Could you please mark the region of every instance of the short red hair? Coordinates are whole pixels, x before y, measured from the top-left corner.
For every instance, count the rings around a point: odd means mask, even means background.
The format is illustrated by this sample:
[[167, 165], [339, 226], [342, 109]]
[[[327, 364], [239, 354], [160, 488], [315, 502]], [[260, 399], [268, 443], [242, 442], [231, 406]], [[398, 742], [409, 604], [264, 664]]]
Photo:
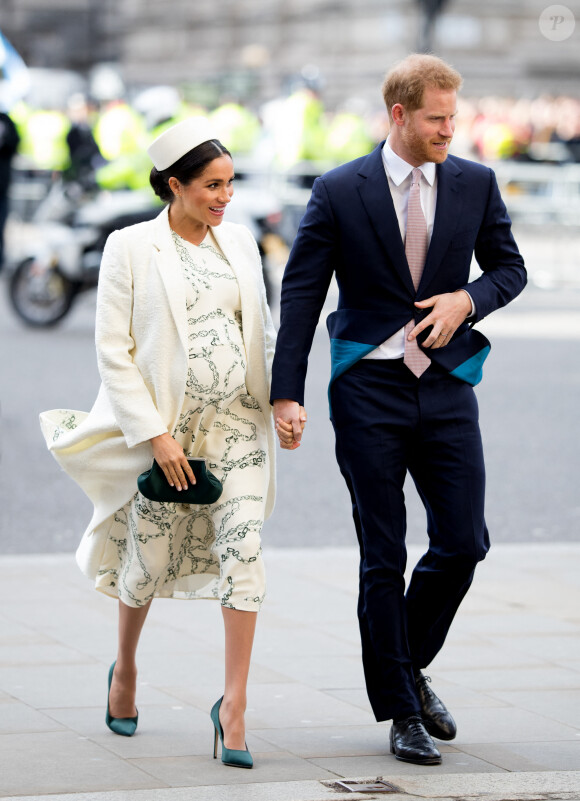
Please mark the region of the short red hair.
[[389, 116], [392, 119], [391, 108], [398, 103], [405, 107], [409, 111], [414, 111], [422, 107], [425, 88], [431, 87], [443, 90], [458, 91], [462, 84], [463, 80], [459, 72], [438, 57], [426, 54], [411, 54], [391, 68], [385, 77], [382, 88], [382, 92]]

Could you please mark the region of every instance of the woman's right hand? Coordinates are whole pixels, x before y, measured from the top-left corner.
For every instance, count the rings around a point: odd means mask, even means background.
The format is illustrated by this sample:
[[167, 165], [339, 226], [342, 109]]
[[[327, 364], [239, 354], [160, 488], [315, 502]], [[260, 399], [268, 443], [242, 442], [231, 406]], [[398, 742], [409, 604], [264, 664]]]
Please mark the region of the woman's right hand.
[[273, 404], [273, 408], [276, 431], [282, 449], [294, 450], [299, 447], [303, 432], [307, 421], [307, 417], [305, 409], [296, 402], [288, 399], [276, 399]]
[[153, 449], [153, 455], [155, 460], [163, 470], [169, 484], [179, 490], [186, 490], [188, 486], [187, 480], [193, 486], [196, 482], [193, 472], [182, 449], [173, 437], [168, 432], [149, 439]]

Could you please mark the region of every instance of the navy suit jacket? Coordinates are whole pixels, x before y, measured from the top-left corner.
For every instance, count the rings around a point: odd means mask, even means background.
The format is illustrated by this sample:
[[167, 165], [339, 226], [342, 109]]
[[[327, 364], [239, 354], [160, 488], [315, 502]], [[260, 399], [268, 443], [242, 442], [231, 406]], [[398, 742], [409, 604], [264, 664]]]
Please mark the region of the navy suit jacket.
[[[338, 308], [326, 320], [331, 339], [332, 367], [331, 381], [414, 318], [417, 322], [431, 311], [417, 311], [413, 302], [439, 294], [466, 288], [475, 303], [476, 315], [460, 327], [447, 347], [427, 351], [431, 358], [454, 375], [475, 384], [481, 376], [481, 365], [489, 350], [489, 342], [472, 325], [518, 295], [526, 284], [525, 266], [512, 235], [510, 221], [492, 170], [479, 164], [451, 156], [437, 166], [437, 204], [433, 230], [423, 274], [417, 292], [414, 288], [382, 159], [382, 143], [368, 155], [341, 166], [316, 179], [310, 199], [291, 252], [282, 283], [280, 327], [273, 367], [271, 399], [288, 398], [303, 403], [308, 354], [333, 273], [339, 288]], [[468, 282], [473, 253], [483, 273], [474, 281]]]

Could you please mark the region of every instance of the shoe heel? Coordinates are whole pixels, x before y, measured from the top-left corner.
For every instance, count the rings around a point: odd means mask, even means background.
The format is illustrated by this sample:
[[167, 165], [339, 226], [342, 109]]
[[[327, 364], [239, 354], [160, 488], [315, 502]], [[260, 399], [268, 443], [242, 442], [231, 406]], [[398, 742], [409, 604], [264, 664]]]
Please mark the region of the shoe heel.
[[113, 675], [116, 663], [116, 660], [111, 666], [109, 671], [108, 682], [107, 705], [106, 716], [105, 721], [108, 728], [116, 734], [129, 737], [134, 735], [138, 724], [138, 711], [136, 717], [126, 718], [115, 718], [110, 714], [109, 701], [109, 697]]
[[226, 748], [224, 744], [224, 733], [219, 718], [219, 711], [223, 699], [223, 695], [214, 705], [211, 710], [210, 715], [212, 721], [214, 725], [214, 758], [217, 759], [217, 745], [219, 736], [222, 745], [221, 752], [221, 760], [223, 764], [234, 767], [245, 768], [253, 768], [253, 759], [246, 745], [245, 750], [235, 750]]

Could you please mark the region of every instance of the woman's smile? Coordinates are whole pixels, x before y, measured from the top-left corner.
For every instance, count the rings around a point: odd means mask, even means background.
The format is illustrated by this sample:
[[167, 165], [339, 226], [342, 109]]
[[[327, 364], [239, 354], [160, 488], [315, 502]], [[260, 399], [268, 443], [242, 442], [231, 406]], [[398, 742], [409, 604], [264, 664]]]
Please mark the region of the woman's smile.
[[229, 155], [224, 154], [211, 161], [202, 173], [187, 184], [182, 184], [172, 177], [169, 182], [176, 197], [170, 207], [169, 216], [171, 227], [185, 238], [197, 244], [206, 236], [208, 226], [217, 226], [222, 222], [227, 205], [230, 201], [234, 191], [233, 185], [234, 177], [233, 161]]

